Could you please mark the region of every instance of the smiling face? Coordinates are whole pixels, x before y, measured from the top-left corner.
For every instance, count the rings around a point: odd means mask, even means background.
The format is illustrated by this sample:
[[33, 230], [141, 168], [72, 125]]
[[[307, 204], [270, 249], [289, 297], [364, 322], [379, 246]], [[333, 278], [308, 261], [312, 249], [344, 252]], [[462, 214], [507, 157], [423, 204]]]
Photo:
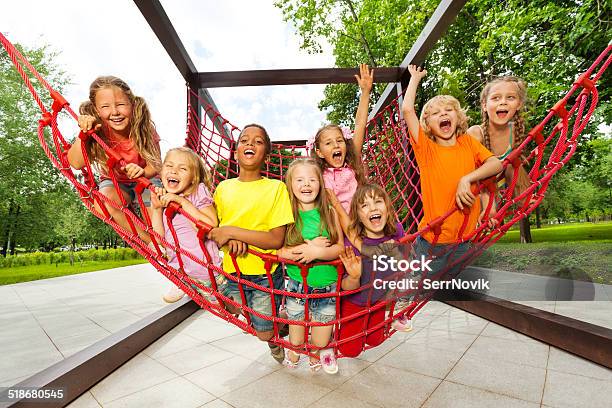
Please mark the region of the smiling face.
[[505, 81], [493, 84], [489, 89], [485, 100], [483, 104], [483, 108], [486, 112], [490, 123], [494, 125], [501, 126], [507, 125], [509, 121], [513, 119], [516, 113], [522, 106], [522, 101], [520, 97], [518, 86], [515, 82]]
[[291, 178], [291, 189], [293, 194], [298, 201], [301, 210], [308, 210], [314, 208], [321, 187], [318, 170], [316, 166], [308, 164], [300, 164], [292, 171]]
[[238, 162], [240, 167], [249, 170], [261, 169], [262, 166], [268, 153], [267, 148], [268, 142], [263, 130], [255, 126], [251, 126], [244, 129], [240, 135], [236, 149], [235, 157]]
[[453, 106], [449, 104], [441, 102], [434, 102], [428, 109], [426, 121], [432, 135], [439, 137], [445, 140], [449, 140], [455, 135], [458, 121], [458, 116], [457, 112]]
[[130, 133], [130, 123], [132, 116], [132, 111], [133, 107], [126, 93], [117, 87], [113, 86], [99, 89], [95, 94], [94, 101], [95, 108], [105, 127], [109, 128], [116, 134], [128, 138]]
[[365, 196], [363, 201], [357, 205], [357, 215], [359, 220], [365, 228], [365, 234], [370, 238], [380, 238], [384, 236], [384, 231], [389, 214], [384, 198], [378, 195], [370, 193]]
[[179, 151], [169, 151], [164, 161], [161, 172], [161, 177], [163, 185], [167, 192], [175, 194], [183, 194], [187, 195], [193, 193], [194, 183], [194, 170], [187, 154]]
[[327, 163], [330, 167], [339, 168], [343, 166], [345, 162], [347, 150], [346, 142], [341, 131], [337, 129], [326, 129], [321, 132], [316, 150], [316, 154]]

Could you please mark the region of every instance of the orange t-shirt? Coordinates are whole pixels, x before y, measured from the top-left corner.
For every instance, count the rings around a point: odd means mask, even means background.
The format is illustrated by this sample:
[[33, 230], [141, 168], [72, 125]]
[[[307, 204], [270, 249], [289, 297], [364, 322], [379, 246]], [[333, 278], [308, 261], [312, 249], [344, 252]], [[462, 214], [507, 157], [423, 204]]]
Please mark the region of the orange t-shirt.
[[[119, 156], [125, 160], [126, 164], [132, 163], [136, 164], [144, 169], [147, 165], [146, 161], [140, 154], [136, 148], [132, 139], [118, 139], [111, 136], [109, 142], [109, 146], [119, 154]], [[129, 179], [124, 172], [117, 169], [114, 170], [118, 181], [123, 182], [133, 182], [134, 180]], [[159, 150], [160, 137], [155, 130], [152, 135]], [[108, 174], [101, 174], [102, 179], [109, 179]]]
[[[424, 215], [419, 225], [419, 229], [423, 228], [432, 220], [444, 214], [449, 210], [455, 208], [455, 197], [458, 183], [460, 178], [472, 172], [494, 154], [477, 141], [467, 134], [458, 136], [455, 146], [443, 146], [436, 143], [427, 137], [422, 128], [419, 129], [418, 144], [411, 136], [410, 140], [420, 171], [422, 200]], [[461, 211], [457, 211], [447, 218], [442, 224], [442, 232], [437, 243], [445, 244], [457, 242], [459, 230], [464, 220], [464, 216]], [[477, 197], [469, 215], [469, 219], [463, 235], [467, 235], [475, 229], [480, 211], [480, 201]], [[431, 243], [434, 238], [433, 232], [429, 231], [422, 236]]]

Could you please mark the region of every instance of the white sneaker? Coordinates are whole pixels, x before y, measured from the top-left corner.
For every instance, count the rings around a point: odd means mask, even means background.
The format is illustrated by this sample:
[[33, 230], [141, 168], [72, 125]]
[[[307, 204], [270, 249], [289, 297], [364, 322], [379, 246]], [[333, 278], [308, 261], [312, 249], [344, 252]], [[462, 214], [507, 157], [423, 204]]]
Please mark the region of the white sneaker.
[[336, 358], [333, 349], [325, 349], [320, 351], [320, 360], [323, 370], [328, 374], [336, 374], [338, 371], [338, 367]]
[[180, 300], [185, 294], [181, 289], [174, 285], [172, 285], [168, 291], [167, 291], [163, 297], [163, 300], [167, 303], [174, 303]]

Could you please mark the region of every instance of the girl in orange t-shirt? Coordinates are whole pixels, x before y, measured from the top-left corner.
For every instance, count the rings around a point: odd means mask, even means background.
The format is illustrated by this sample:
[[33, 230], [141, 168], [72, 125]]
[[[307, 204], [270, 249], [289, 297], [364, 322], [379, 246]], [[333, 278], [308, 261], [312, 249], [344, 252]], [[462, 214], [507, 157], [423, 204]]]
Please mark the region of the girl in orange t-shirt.
[[[133, 94], [129, 86], [122, 80], [113, 76], [102, 76], [95, 79], [90, 86], [89, 100], [80, 105], [79, 127], [84, 132], [94, 128], [99, 136], [126, 161], [126, 165], [120, 169], [112, 170], [118, 181], [121, 193], [129, 205], [136, 200], [136, 178], [145, 177], [158, 186], [162, 186], [157, 176], [161, 166], [159, 139], [146, 103], [144, 99]], [[100, 172], [99, 191], [115, 203], [120, 204], [119, 192], [115, 189], [109, 175], [109, 170], [106, 166], [107, 155], [95, 139], [91, 138], [84, 143], [89, 159]], [[73, 168], [80, 169], [86, 165], [82, 152], [81, 139], [77, 138], [68, 152], [68, 161]], [[108, 212], [118, 224], [129, 231], [129, 223], [122, 211], [112, 206], [107, 205]], [[150, 191], [146, 188], [142, 194], [147, 211], [151, 212]], [[151, 240], [149, 234], [138, 228], [139, 237], [148, 244]], [[96, 202], [96, 210], [101, 210]]]

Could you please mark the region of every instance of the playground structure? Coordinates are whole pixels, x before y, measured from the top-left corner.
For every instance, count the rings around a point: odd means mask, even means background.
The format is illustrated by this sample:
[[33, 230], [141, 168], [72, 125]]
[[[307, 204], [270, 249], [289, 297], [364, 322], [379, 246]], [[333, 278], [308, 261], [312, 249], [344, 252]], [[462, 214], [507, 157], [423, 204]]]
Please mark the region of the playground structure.
[[[597, 91], [595, 83], [610, 63], [610, 47], [581, 75], [564, 98], [552, 108], [546, 118], [530, 132], [524, 143], [504, 160], [504, 165], [514, 167], [513, 183], [500, 194], [497, 216], [498, 226], [492, 231], [483, 226], [462, 239], [474, 242], [474, 249], [456, 262], [464, 266], [503, 235], [511, 226], [529, 214], [541, 202], [551, 177], [570, 159], [577, 145], [577, 139], [587, 123], [597, 104]], [[238, 129], [220, 115], [206, 88], [217, 86], [272, 85], [305, 83], [353, 82], [354, 69], [281, 70], [215, 73], [197, 73], [159, 2], [135, 1], [182, 74], [188, 85], [187, 145], [196, 151], [211, 165], [215, 182], [237, 175], [237, 169], [230, 156]], [[370, 128], [364, 158], [370, 177], [383, 186], [392, 186], [391, 196], [408, 234], [403, 240], [412, 240], [419, 232], [416, 226], [421, 215], [418, 187], [418, 171], [407, 142], [405, 129], [399, 114], [398, 98], [407, 82], [407, 64], [421, 64], [428, 51], [451, 23], [465, 1], [442, 1], [415, 44], [398, 68], [376, 68], [378, 82], [391, 82], [370, 114]], [[88, 208], [111, 226], [162, 273], [180, 287], [202, 307], [251, 333], [249, 315], [256, 312], [241, 304], [247, 318], [245, 323], [212, 304], [194, 290], [195, 282], [182, 272], [169, 266], [160, 256], [160, 245], [169, 246], [160, 236], [154, 237], [155, 251], [149, 249], [136, 235], [135, 226], [151, 231], [146, 211], [142, 220], [124, 204], [120, 206], [98, 193], [91, 166], [87, 166], [81, 179], [76, 177], [67, 162], [65, 153], [70, 147], [57, 127], [56, 118], [62, 109], [76, 117], [65, 100], [41, 78], [36, 78], [51, 92], [52, 106], [46, 109], [21, 67], [20, 72], [43, 112], [38, 136], [45, 151], [54, 164], [75, 187]], [[281, 178], [289, 162], [306, 149], [303, 142], [281, 142], [274, 145], [277, 163], [267, 163], [265, 175]], [[405, 310], [394, 310], [394, 300], [385, 302], [375, 308], [390, 306], [392, 312], [381, 326], [386, 328], [386, 337], [394, 333], [387, 328], [393, 316], [406, 312], [414, 316], [430, 297], [417, 294], [417, 300]], [[97, 214], [93, 207], [95, 201], [120, 208], [130, 221], [132, 230], [125, 230], [115, 223], [107, 212]], [[519, 165], [527, 165], [532, 184], [518, 196], [514, 194]], [[38, 76], [33, 69], [4, 38], [0, 38], [17, 67], [24, 66]], [[499, 307], [498, 320], [505, 318], [506, 325], [513, 328], [508, 310], [518, 311], [503, 302], [488, 300]], [[450, 212], [427, 226], [437, 237], [440, 233], [440, 227]], [[278, 324], [288, 321], [275, 315], [275, 341], [285, 346], [291, 346], [278, 335]], [[121, 159], [108, 148], [109, 168], [121, 163]], [[523, 324], [523, 330], [532, 330], [529, 334], [539, 339], [537, 326]], [[179, 305], [170, 313], [175, 321], [179, 308], [194, 310], [193, 306]], [[165, 215], [170, 218], [181, 209], [171, 205]], [[262, 255], [269, 270], [276, 257]], [[104, 141], [94, 134], [80, 134], [82, 140], [93, 136], [102, 146]], [[204, 237], [210, 227], [199, 223], [200, 237]], [[494, 191], [496, 182], [490, 180], [481, 187]], [[175, 247], [179, 256], [194, 257], [179, 247]], [[140, 180], [140, 192], [149, 187], [148, 180]], [[44, 128], [51, 127], [52, 142], [45, 136]], [[211, 293], [225, 301], [232, 301], [215, 292], [215, 287]], [[333, 324], [340, 325], [343, 317], [337, 316]], [[193, 259], [204, 265], [210, 260]], [[537, 147], [529, 151], [528, 146], [535, 142]], [[305, 275], [308, 267], [299, 265]], [[353, 292], [332, 294], [339, 297]], [[520, 312], [529, 316], [528, 307]], [[525, 161], [520, 157], [523, 152], [527, 157]], [[441, 275], [454, 265], [448, 265]], [[310, 351], [307, 341], [305, 353]], [[275, 293], [287, 294], [276, 289]]]

